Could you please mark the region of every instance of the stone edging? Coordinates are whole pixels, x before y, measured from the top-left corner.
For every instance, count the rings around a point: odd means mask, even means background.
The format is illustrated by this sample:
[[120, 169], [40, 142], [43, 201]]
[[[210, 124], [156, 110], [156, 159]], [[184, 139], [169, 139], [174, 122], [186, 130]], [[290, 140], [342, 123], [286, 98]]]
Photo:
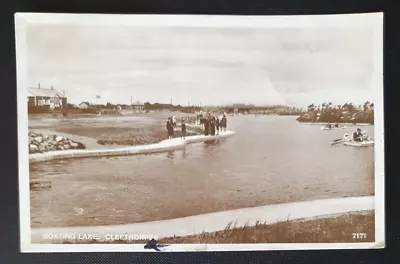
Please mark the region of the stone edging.
[[29, 155], [29, 163], [36, 163], [51, 160], [69, 159], [76, 158], [94, 157], [117, 156], [130, 155], [147, 154], [172, 151], [185, 148], [186, 144], [201, 142], [210, 141], [223, 138], [227, 138], [232, 136], [236, 133], [232, 131], [227, 131], [222, 133], [221, 131], [219, 135], [209, 136], [199, 135], [186, 137], [186, 139], [177, 138], [165, 140], [155, 144], [135, 146], [130, 147], [106, 149], [94, 150], [90, 150], [86, 149], [82, 150], [77, 149], [72, 150], [56, 151], [51, 151], [43, 153], [35, 153]]
[[47, 152], [52, 151], [57, 151], [73, 149], [85, 149], [85, 146], [80, 142], [74, 141], [66, 137], [53, 134], [45, 136], [41, 133], [30, 132], [28, 133], [29, 143], [28, 147], [30, 154]]

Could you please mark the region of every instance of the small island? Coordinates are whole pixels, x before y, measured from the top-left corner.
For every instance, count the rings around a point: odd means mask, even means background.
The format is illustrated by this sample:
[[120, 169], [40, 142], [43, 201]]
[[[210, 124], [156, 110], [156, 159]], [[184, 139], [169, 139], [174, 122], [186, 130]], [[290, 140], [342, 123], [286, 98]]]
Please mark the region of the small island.
[[374, 103], [367, 101], [362, 105], [357, 106], [351, 103], [346, 103], [342, 105], [334, 105], [330, 102], [319, 105], [310, 104], [307, 108], [307, 111], [301, 114], [296, 120], [300, 122], [315, 123], [350, 123], [357, 124], [364, 123], [374, 125]]

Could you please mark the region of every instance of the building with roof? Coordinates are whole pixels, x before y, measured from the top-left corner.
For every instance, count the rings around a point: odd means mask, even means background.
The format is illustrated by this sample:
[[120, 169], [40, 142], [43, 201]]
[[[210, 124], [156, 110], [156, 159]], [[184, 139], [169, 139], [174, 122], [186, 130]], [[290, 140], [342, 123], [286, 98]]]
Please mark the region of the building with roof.
[[67, 105], [67, 99], [64, 94], [56, 90], [52, 87], [50, 89], [46, 88], [41, 88], [40, 85], [37, 87], [32, 87], [28, 88], [28, 95], [27, 99], [29, 108], [30, 107], [35, 106], [47, 106], [51, 108], [62, 108], [63, 105]]
[[91, 104], [88, 102], [81, 102], [78, 106], [78, 108], [83, 109], [87, 109], [91, 107]]
[[132, 103], [131, 106], [134, 110], [144, 110], [144, 103], [143, 103], [139, 101], [136, 101]]

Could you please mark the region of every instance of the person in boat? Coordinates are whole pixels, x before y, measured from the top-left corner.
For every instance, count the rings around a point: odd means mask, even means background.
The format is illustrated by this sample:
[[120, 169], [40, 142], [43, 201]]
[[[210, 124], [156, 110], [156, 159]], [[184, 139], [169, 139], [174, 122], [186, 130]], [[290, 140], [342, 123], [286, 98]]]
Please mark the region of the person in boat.
[[168, 134], [169, 139], [172, 139], [174, 136], [174, 130], [172, 118], [168, 118], [166, 126]]
[[362, 131], [363, 139], [364, 140], [371, 140], [371, 139], [368, 135], [366, 131]]
[[216, 131], [217, 135], [219, 135], [220, 125], [220, 121], [218, 115], [216, 118], [215, 116]]
[[185, 139], [186, 133], [186, 126], [184, 118], [182, 118], [181, 123], [181, 138]]
[[215, 135], [216, 131], [216, 123], [215, 118], [216, 117], [212, 116], [210, 118], [210, 133], [213, 137]]
[[356, 141], [360, 142], [363, 141], [364, 138], [362, 132], [361, 134], [361, 130], [359, 127], [356, 132], [353, 133], [353, 140]]
[[220, 125], [224, 132], [225, 130], [226, 132], [227, 124], [227, 119], [225, 114], [223, 114], [223, 116], [221, 120]]

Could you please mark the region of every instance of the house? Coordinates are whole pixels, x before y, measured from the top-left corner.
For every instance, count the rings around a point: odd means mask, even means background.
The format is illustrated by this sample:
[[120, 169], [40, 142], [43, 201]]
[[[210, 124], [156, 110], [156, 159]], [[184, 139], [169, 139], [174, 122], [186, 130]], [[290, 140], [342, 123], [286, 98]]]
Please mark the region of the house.
[[32, 107], [33, 106], [47, 106], [51, 108], [60, 108], [64, 105], [67, 105], [67, 99], [64, 94], [56, 90], [51, 87], [50, 89], [46, 88], [41, 88], [40, 85], [36, 88], [37, 87], [29, 87], [28, 90], [28, 94], [27, 98], [28, 106]]
[[131, 105], [134, 110], [144, 110], [144, 103], [142, 103], [138, 101], [134, 102], [131, 104]]
[[90, 103], [88, 102], [81, 102], [78, 106], [78, 108], [83, 109], [88, 109], [90, 107]]

